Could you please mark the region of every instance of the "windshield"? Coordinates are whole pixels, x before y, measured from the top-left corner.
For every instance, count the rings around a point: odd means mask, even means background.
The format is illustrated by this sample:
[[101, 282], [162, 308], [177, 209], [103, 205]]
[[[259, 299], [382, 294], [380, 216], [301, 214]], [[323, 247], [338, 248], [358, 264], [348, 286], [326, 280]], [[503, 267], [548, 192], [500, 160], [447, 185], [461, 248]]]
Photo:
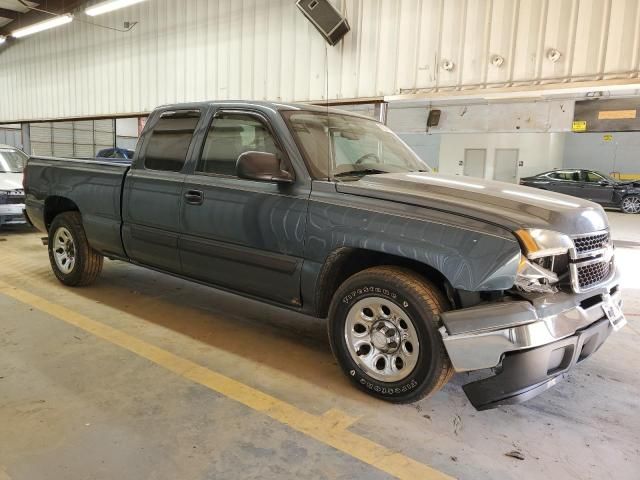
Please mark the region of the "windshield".
[[22, 152], [16, 149], [0, 148], [0, 173], [22, 173], [27, 162], [28, 156]]
[[309, 167], [314, 177], [344, 180], [354, 180], [365, 174], [425, 171], [432, 170], [410, 148], [387, 127], [375, 121], [355, 116], [321, 112], [299, 111], [282, 112], [289, 123], [297, 142], [304, 152]]

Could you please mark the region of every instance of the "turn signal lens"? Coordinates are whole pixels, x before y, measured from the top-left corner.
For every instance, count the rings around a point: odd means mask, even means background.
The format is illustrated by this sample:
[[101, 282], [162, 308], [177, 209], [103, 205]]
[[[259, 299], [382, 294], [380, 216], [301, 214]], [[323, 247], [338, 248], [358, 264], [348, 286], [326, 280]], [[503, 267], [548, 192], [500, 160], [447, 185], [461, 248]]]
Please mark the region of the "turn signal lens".
[[533, 238], [528, 230], [522, 230], [522, 229], [514, 232], [517, 238], [520, 240], [521, 244], [525, 251], [525, 254], [528, 255], [538, 252], [539, 248], [536, 242]]

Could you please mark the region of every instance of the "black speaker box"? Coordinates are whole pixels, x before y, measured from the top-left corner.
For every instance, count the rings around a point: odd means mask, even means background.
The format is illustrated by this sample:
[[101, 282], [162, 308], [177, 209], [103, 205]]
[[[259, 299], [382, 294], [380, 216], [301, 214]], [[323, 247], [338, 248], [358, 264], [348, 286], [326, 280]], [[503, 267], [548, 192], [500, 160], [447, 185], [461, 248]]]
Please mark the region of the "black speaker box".
[[343, 38], [346, 33], [350, 31], [350, 27], [345, 17], [337, 10], [333, 6], [328, 0], [297, 0], [296, 5], [307, 18], [330, 45], [334, 46]]

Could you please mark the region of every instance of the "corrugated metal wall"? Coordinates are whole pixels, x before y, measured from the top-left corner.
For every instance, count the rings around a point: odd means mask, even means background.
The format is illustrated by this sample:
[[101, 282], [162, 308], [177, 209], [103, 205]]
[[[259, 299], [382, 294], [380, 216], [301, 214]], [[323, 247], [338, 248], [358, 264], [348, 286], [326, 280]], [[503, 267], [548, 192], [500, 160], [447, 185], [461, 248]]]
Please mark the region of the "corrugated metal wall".
[[34, 123], [30, 124], [31, 146], [31, 153], [34, 155], [85, 158], [93, 158], [99, 150], [114, 147], [115, 134], [114, 129], [114, 120], [110, 119], [96, 120]]
[[21, 148], [22, 146], [22, 133], [20, 129], [8, 128], [0, 128], [0, 144], [7, 145], [15, 146]]
[[[141, 22], [130, 32], [122, 33], [90, 25], [82, 14], [70, 25], [29, 37], [0, 51], [0, 121], [147, 112], [159, 104], [180, 101], [239, 98], [300, 101], [380, 96], [427, 90], [484, 88], [517, 84], [637, 77], [640, 64], [640, 1], [629, 0], [335, 0], [335, 4], [346, 13], [353, 29], [338, 47], [327, 47], [319, 35], [297, 10], [293, 0], [151, 0], [89, 21], [120, 28], [125, 20]], [[547, 57], [553, 48], [561, 55], [555, 63]]]

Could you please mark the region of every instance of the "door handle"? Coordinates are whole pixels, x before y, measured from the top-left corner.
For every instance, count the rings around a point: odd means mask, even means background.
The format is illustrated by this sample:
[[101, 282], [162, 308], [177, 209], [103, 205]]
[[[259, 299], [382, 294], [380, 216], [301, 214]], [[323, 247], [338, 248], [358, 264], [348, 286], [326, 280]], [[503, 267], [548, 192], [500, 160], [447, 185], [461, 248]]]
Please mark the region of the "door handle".
[[194, 190], [188, 190], [184, 195], [184, 197], [187, 203], [193, 205], [199, 205], [203, 204], [204, 196], [202, 191]]

